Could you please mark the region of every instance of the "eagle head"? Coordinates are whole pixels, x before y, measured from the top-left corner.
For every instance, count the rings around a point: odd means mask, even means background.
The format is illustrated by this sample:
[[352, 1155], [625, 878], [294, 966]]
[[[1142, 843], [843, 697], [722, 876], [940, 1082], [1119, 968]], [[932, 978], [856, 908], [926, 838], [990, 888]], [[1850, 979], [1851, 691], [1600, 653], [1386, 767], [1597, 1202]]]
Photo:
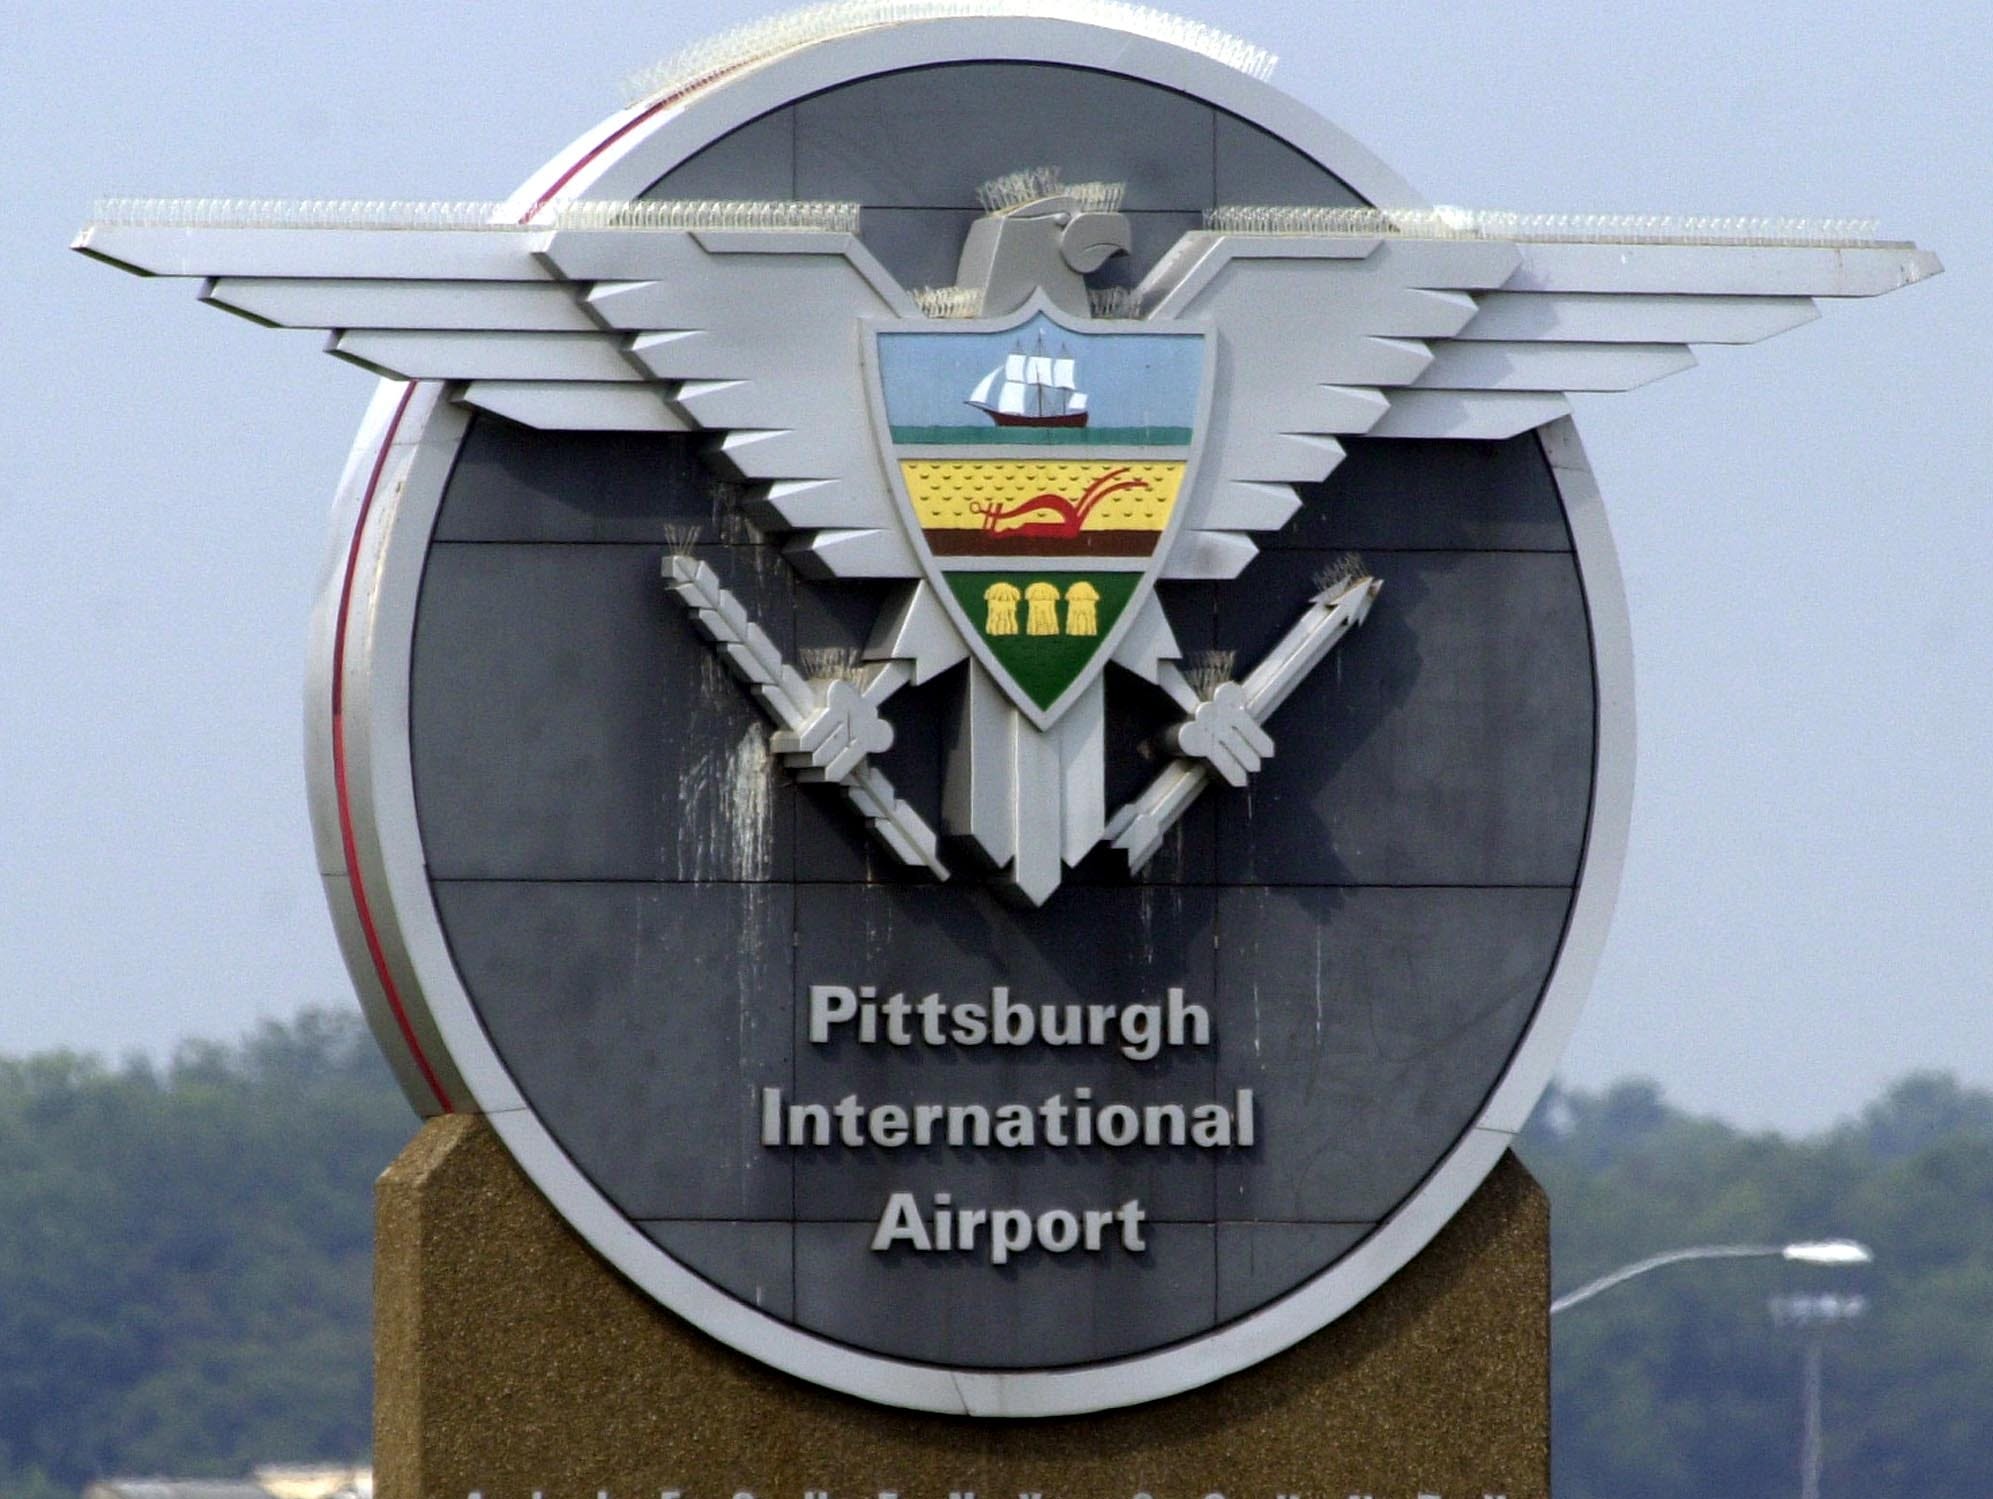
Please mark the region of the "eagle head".
[[1053, 170], [1041, 169], [1000, 179], [982, 188], [981, 197], [988, 212], [973, 224], [964, 245], [956, 285], [980, 290], [983, 316], [1000, 317], [1020, 308], [1040, 289], [1060, 309], [1078, 318], [1091, 316], [1085, 277], [1131, 247], [1130, 221], [1119, 210], [1122, 189], [1117, 184], [1063, 184]]

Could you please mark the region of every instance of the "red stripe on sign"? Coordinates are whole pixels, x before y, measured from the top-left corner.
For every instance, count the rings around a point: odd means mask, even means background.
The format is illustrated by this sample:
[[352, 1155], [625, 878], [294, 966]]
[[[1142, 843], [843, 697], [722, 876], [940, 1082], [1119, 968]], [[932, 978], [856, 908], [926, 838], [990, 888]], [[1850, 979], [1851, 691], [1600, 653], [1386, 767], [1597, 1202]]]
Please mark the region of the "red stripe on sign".
[[679, 90], [660, 99], [605, 137], [565, 170], [540, 196], [520, 219], [521, 224], [531, 223], [566, 187], [573, 179], [597, 160], [606, 151], [638, 127], [702, 89], [738, 71], [741, 65], [735, 65], [706, 76]]
[[455, 1112], [453, 1103], [424, 1052], [414, 1032], [382, 947], [360, 871], [349, 795], [343, 711], [343, 677], [346, 641], [353, 589], [366, 524], [387, 463], [388, 456], [416, 388], [413, 381], [405, 388], [381, 443], [361, 502], [348, 553], [335, 625], [331, 694], [333, 763], [340, 833], [348, 883], [373, 966], [407, 1049], [443, 1112]]

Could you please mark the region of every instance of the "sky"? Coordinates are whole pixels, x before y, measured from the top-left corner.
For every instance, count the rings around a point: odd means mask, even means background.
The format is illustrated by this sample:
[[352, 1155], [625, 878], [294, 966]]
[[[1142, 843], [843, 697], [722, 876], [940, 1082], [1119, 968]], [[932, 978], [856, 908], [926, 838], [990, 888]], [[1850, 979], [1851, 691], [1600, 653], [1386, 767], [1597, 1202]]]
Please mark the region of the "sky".
[[[1873, 302], [1828, 304], [1822, 321], [1634, 393], [1581, 400], [1578, 414], [1627, 572], [1638, 676], [1640, 766], [1626, 882], [1594, 991], [1563, 1071], [1579, 1087], [1650, 1075], [1680, 1104], [1754, 1127], [1808, 1130], [1852, 1113], [1906, 1070], [1938, 1067], [1993, 1087], [1993, 587], [1988, 342], [1993, 50], [1981, 7], [1952, 0], [1884, 9], [1848, 0], [1599, 5], [1598, 0], [1199, 1], [1174, 7], [1278, 51], [1276, 83], [1336, 121], [1438, 202], [1524, 210], [1864, 215], [1941, 253], [1945, 276]], [[315, 334], [274, 334], [197, 305], [190, 284], [128, 278], [65, 250], [100, 193], [495, 199], [621, 101], [620, 80], [703, 34], [766, 11], [730, 0], [689, 7], [607, 0], [273, 4], [4, 2], [11, 40], [0, 81], [0, 350], [6, 351], [0, 474], [0, 1053], [66, 1047], [163, 1055], [183, 1036], [227, 1037], [310, 1004], [351, 1003], [311, 858], [301, 762], [303, 644], [332, 490], [373, 381], [318, 352]]]
[[1206, 364], [1203, 339], [1188, 335], [1087, 335], [1069, 332], [1042, 315], [1008, 331], [989, 335], [917, 333], [881, 338], [878, 365], [890, 423], [901, 426], [969, 425], [973, 431], [987, 429], [990, 424], [964, 404], [974, 388], [1013, 353], [1074, 356], [1076, 386], [1088, 394], [1093, 427], [1194, 427]]

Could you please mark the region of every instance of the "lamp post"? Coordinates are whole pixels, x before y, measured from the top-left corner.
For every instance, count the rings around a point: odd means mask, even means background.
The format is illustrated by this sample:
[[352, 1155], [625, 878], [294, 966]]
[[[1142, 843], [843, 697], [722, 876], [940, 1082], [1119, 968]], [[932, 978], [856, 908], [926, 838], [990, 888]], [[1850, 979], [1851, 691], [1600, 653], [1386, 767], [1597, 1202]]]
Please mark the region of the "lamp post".
[[1626, 1265], [1552, 1301], [1549, 1311], [1553, 1316], [1646, 1272], [1693, 1260], [1755, 1258], [1777, 1258], [1800, 1263], [1827, 1266], [1850, 1266], [1871, 1263], [1873, 1254], [1865, 1245], [1846, 1239], [1795, 1242], [1780, 1246], [1752, 1245], [1720, 1245], [1698, 1246], [1665, 1252]]
[[1864, 1295], [1829, 1294], [1786, 1294], [1770, 1298], [1768, 1305], [1774, 1324], [1797, 1328], [1808, 1334], [1802, 1368], [1802, 1388], [1804, 1419], [1801, 1455], [1801, 1499], [1819, 1499], [1823, 1449], [1821, 1403], [1824, 1337], [1830, 1329], [1856, 1319], [1868, 1309]]

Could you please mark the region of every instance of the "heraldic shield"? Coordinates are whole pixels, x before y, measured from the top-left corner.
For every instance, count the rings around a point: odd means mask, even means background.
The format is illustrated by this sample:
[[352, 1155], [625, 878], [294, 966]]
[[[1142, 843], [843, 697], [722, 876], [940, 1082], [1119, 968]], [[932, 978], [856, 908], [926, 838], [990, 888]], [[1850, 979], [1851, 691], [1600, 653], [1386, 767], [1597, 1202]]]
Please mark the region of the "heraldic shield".
[[1159, 332], [1134, 319], [1071, 320], [1041, 297], [1011, 318], [872, 328], [873, 411], [904, 526], [923, 571], [974, 656], [1028, 721], [1047, 730], [1090, 684], [1141, 611], [1185, 518], [1207, 413], [1211, 357], [1205, 331], [1177, 324]]

